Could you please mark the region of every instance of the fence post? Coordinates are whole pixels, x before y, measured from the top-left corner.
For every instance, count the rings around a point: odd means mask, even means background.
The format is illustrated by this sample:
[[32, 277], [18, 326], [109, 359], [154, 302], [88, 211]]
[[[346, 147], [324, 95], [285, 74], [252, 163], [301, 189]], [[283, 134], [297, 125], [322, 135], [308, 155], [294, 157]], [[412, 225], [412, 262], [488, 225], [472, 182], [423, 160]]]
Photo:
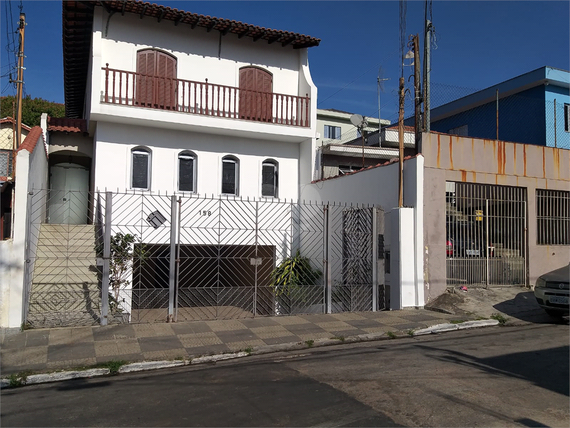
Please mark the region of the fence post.
[[106, 192], [105, 220], [103, 256], [102, 288], [101, 293], [102, 303], [100, 324], [103, 326], [108, 324], [109, 301], [110, 259], [111, 233], [112, 207], [112, 192]]
[[373, 206], [372, 211], [372, 234], [371, 238], [372, 248], [372, 261], [371, 265], [372, 271], [372, 311], [377, 311], [378, 293], [378, 253], [377, 238], [378, 234], [377, 227], [377, 208]]
[[176, 219], [177, 215], [176, 196], [172, 195], [171, 198], [171, 208], [170, 231], [170, 255], [169, 278], [169, 295], [168, 322], [174, 322], [174, 307], [176, 288], [176, 229], [177, 221]]
[[330, 274], [329, 253], [329, 205], [325, 205], [323, 209], [323, 245], [324, 257], [323, 261], [324, 283], [325, 287], [326, 309], [326, 313], [329, 314], [332, 312], [332, 290]]
[[557, 129], [556, 104], [556, 99], [554, 99], [554, 147], [557, 148]]
[[254, 317], [257, 316], [257, 303], [258, 281], [258, 256], [259, 234], [259, 201], [256, 201], [255, 210], [255, 251], [254, 280], [253, 303], [253, 311]]

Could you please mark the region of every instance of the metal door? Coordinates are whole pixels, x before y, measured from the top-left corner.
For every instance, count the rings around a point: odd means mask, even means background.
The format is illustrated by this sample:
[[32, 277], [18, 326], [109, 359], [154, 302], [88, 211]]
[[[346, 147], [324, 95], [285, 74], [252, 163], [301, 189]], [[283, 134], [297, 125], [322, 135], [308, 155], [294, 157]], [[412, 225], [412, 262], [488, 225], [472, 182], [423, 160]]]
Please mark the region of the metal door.
[[51, 166], [50, 197], [48, 206], [49, 210], [49, 222], [52, 224], [71, 224], [75, 225], [87, 223], [89, 179], [89, 171], [82, 166], [70, 163], [63, 163]]
[[526, 256], [527, 242], [526, 189], [518, 187], [448, 182], [446, 186], [447, 190], [446, 213], [446, 257], [447, 283], [454, 286], [469, 285], [525, 285], [527, 281]]

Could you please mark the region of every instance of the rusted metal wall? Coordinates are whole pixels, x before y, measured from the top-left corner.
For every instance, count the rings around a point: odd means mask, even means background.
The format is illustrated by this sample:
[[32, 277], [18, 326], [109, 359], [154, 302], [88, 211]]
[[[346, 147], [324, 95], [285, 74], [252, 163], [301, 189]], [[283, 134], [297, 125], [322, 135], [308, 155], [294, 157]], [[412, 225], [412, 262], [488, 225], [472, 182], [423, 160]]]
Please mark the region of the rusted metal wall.
[[446, 181], [465, 182], [525, 187], [527, 191], [528, 207], [528, 259], [529, 285], [533, 285], [537, 277], [543, 273], [562, 266], [570, 261], [570, 246], [558, 245], [537, 245], [536, 189], [570, 190], [570, 150], [490, 140], [477, 139], [436, 133], [423, 134], [423, 154], [425, 158], [424, 196], [424, 226], [426, 303], [446, 291], [446, 234], [445, 213]]

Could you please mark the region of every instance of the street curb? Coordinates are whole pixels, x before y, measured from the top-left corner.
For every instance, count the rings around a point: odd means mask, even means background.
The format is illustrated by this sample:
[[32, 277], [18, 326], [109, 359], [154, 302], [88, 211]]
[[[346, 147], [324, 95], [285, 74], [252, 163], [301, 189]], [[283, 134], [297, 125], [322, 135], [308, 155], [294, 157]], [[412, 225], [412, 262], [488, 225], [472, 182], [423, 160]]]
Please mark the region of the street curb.
[[[457, 324], [445, 323], [414, 331], [410, 330], [407, 334], [401, 331], [394, 332], [390, 335], [386, 332], [368, 333], [354, 336], [309, 340], [302, 342], [293, 342], [289, 343], [254, 347], [247, 351], [242, 351], [204, 356], [183, 360], [165, 361], [149, 361], [126, 364], [119, 368], [116, 374], [130, 373], [208, 363], [247, 357], [253, 355], [260, 355], [328, 346], [399, 338], [439, 333], [451, 331], [499, 325], [499, 321], [492, 319], [486, 320], [468, 321]], [[10, 378], [0, 378], [0, 389], [29, 385], [55, 382], [76, 379], [106, 376], [111, 374], [110, 368], [95, 368], [86, 370], [66, 371], [42, 374], [37, 374], [25, 376], [17, 376], [18, 385], [10, 385]]]
[[495, 326], [499, 324], [499, 320], [492, 319], [488, 320], [467, 321], [462, 323], [456, 324], [447, 323], [435, 325], [424, 329], [417, 330], [413, 332], [413, 336], [418, 336], [446, 332], [450, 331], [467, 329], [472, 328], [477, 328], [489, 326]]
[[[107, 368], [96, 368], [94, 369], [76, 371], [67, 371], [42, 374], [36, 374], [23, 377], [19, 377], [18, 381], [23, 385], [30, 385], [48, 383], [68, 380], [75, 379], [90, 378], [109, 375], [111, 370]], [[9, 378], [2, 378], [0, 384], [2, 389], [10, 387], [10, 382]]]

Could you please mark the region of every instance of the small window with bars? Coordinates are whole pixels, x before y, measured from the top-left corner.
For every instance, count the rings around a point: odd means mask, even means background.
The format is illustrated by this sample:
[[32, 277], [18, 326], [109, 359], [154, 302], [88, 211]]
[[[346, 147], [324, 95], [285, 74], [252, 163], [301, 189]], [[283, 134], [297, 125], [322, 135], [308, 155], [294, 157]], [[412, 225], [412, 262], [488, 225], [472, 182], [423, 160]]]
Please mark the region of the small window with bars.
[[537, 245], [570, 245], [570, 191], [538, 189], [536, 191], [537, 219]]
[[12, 151], [10, 150], [3, 150], [1, 151], [0, 152], [0, 176], [4, 176], [7, 177], [11, 176], [12, 170]]
[[564, 107], [564, 129], [566, 132], [570, 132], [570, 104], [566, 104], [565, 102]]

